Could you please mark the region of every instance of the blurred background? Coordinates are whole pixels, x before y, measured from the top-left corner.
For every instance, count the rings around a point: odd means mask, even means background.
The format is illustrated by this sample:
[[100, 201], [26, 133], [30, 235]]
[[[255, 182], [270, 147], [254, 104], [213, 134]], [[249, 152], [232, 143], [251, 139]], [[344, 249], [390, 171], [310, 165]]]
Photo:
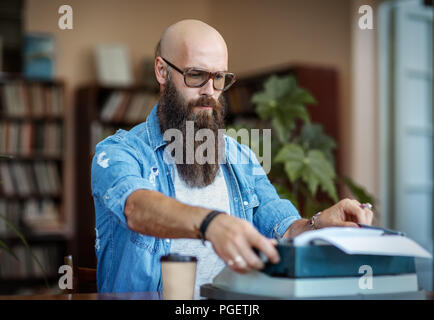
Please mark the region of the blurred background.
[[[292, 141], [310, 141], [311, 148], [324, 149], [325, 159], [319, 168], [331, 168], [331, 176], [338, 198], [353, 197], [374, 202], [377, 225], [402, 231], [432, 252], [433, 236], [432, 29], [433, 14], [432, 1], [316, 0], [250, 0], [234, 1], [186, 0], [182, 1], [112, 0], [72, 0], [67, 2], [54, 0], [2, 0], [0, 7], [0, 294], [31, 293], [58, 290], [59, 269], [65, 255], [72, 255], [74, 265], [96, 267], [93, 202], [90, 187], [90, 164], [96, 143], [120, 128], [126, 129], [143, 121], [159, 96], [153, 71], [154, 49], [165, 28], [182, 19], [199, 19], [216, 28], [226, 40], [229, 52], [229, 70], [237, 74], [238, 82], [225, 94], [228, 102], [227, 125], [269, 127], [273, 119], [262, 117], [251, 97], [263, 90], [264, 84], [273, 74], [281, 79], [289, 75], [314, 98], [303, 101], [311, 122], [317, 124], [302, 137], [294, 136]], [[319, 188], [305, 193], [294, 199], [304, 217], [334, 198], [325, 186], [327, 182], [318, 177]], [[281, 195], [291, 198], [296, 184], [289, 175], [275, 185]], [[432, 276], [423, 283], [432, 289]]]

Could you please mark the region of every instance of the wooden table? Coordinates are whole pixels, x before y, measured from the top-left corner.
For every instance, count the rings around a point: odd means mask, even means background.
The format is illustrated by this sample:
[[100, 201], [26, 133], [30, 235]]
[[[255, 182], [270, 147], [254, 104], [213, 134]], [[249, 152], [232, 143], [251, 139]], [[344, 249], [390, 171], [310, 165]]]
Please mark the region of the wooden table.
[[[163, 298], [161, 292], [134, 292], [132, 293], [129, 292], [125, 293], [84, 293], [64, 294], [42, 295], [24, 295], [0, 296], [0, 300], [162, 300]], [[434, 300], [434, 292], [430, 291], [416, 298], [417, 299]], [[385, 298], [390, 300], [400, 299], [400, 297], [393, 295], [389, 295], [389, 298]]]
[[22, 295], [0, 296], [0, 300], [162, 300], [162, 294], [159, 292], [128, 292], [124, 293], [84, 293], [62, 294], [42, 295]]

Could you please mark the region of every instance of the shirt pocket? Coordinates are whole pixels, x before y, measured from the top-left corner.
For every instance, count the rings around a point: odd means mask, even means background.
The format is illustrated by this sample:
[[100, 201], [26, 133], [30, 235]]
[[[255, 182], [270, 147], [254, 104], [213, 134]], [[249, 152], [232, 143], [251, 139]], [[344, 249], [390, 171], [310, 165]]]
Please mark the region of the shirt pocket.
[[144, 249], [153, 254], [157, 252], [159, 249], [159, 244], [160, 242], [154, 237], [141, 234], [130, 230], [130, 240], [133, 244], [142, 249]]
[[247, 220], [252, 223], [253, 221], [253, 213], [256, 208], [260, 205], [259, 199], [254, 189], [248, 189], [242, 193], [242, 201], [241, 205], [243, 206], [246, 217]]

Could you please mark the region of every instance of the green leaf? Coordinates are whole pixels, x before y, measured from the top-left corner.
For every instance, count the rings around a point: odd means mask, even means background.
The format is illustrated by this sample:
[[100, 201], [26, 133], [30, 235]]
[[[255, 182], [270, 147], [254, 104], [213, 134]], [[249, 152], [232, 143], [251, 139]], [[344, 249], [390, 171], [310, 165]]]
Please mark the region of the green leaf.
[[304, 157], [304, 152], [302, 148], [298, 145], [293, 143], [289, 144], [286, 144], [281, 148], [276, 156], [275, 161], [275, 162], [279, 162], [284, 163], [288, 161], [302, 161]]
[[305, 150], [316, 149], [322, 151], [326, 157], [328, 161], [334, 165], [334, 160], [333, 151], [336, 147], [336, 143], [334, 139], [327, 135], [323, 131], [323, 127], [319, 124], [312, 124], [306, 123], [302, 128], [299, 135], [294, 139], [294, 142], [302, 145]]
[[285, 125], [282, 120], [282, 118], [276, 117], [277, 118], [273, 118], [272, 122], [273, 128], [274, 128], [278, 138], [281, 143], [284, 143], [288, 141], [290, 136], [290, 132]]
[[291, 144], [286, 144], [278, 153], [275, 159], [275, 162], [284, 163], [285, 171], [289, 179], [293, 183], [300, 178], [306, 183], [311, 194], [315, 195], [319, 185], [333, 200], [337, 201], [337, 194], [334, 180], [336, 175], [333, 167], [320, 150], [311, 150], [306, 154], [301, 146], [293, 143]]
[[[332, 199], [337, 202], [336, 181], [333, 151], [336, 146], [336, 142], [323, 132], [322, 126], [311, 123], [309, 112], [305, 105], [317, 104], [313, 96], [306, 90], [298, 86], [294, 76], [289, 75], [282, 77], [273, 76], [264, 82], [263, 90], [253, 95], [251, 102], [256, 105], [256, 113], [264, 120], [272, 120], [273, 132], [277, 138], [272, 140], [272, 151], [274, 159], [272, 172], [274, 179], [282, 181], [282, 175], [286, 175], [290, 182], [296, 186], [295, 190], [304, 190], [305, 195], [315, 197], [319, 187]], [[303, 125], [299, 134], [296, 129], [300, 120]], [[289, 197], [283, 187], [282, 196]]]
[[312, 150], [308, 152], [308, 157], [311, 169], [313, 173], [312, 176], [319, 180], [319, 183], [324, 191], [327, 192], [330, 197], [335, 201], [339, 200], [338, 199], [334, 180], [336, 175], [333, 167], [328, 160], [327, 160], [322, 152], [318, 150]]
[[317, 104], [317, 102], [315, 99], [307, 90], [299, 88], [297, 88], [296, 87], [294, 100], [297, 101], [302, 104]]
[[265, 91], [269, 97], [276, 100], [280, 98], [295, 88], [296, 84], [295, 80], [293, 76], [280, 77], [274, 76], [272, 76], [265, 82], [264, 87]]
[[277, 154], [274, 161], [284, 163], [284, 167], [285, 171], [291, 182], [295, 182], [298, 179], [302, 172], [303, 168], [304, 152], [302, 148], [298, 145], [294, 144], [286, 144]]
[[[283, 77], [272, 76], [265, 82], [263, 91], [257, 93], [253, 95], [251, 102], [256, 105], [256, 111], [263, 120], [273, 119], [273, 125], [279, 132], [279, 137], [288, 136], [295, 126], [295, 122], [298, 118], [306, 122], [310, 122], [310, 117], [308, 112], [304, 105], [310, 103], [315, 103], [315, 99], [305, 90], [298, 87], [294, 77], [292, 75]], [[277, 128], [274, 124], [277, 123]], [[286, 143], [286, 140], [281, 141]]]

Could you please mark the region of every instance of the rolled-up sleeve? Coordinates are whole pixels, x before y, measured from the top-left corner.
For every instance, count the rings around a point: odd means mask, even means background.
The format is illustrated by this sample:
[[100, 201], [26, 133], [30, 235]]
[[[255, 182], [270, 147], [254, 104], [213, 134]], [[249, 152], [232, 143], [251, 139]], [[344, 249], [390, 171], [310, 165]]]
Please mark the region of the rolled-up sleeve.
[[139, 155], [135, 149], [119, 140], [105, 141], [97, 145], [91, 168], [91, 178], [92, 196], [97, 198], [108, 210], [108, 211], [116, 216], [125, 227], [127, 226], [126, 219], [124, 212], [125, 203], [130, 194], [139, 189], [144, 189], [155, 190], [155, 185], [146, 178], [142, 174], [151, 170], [149, 163]]

